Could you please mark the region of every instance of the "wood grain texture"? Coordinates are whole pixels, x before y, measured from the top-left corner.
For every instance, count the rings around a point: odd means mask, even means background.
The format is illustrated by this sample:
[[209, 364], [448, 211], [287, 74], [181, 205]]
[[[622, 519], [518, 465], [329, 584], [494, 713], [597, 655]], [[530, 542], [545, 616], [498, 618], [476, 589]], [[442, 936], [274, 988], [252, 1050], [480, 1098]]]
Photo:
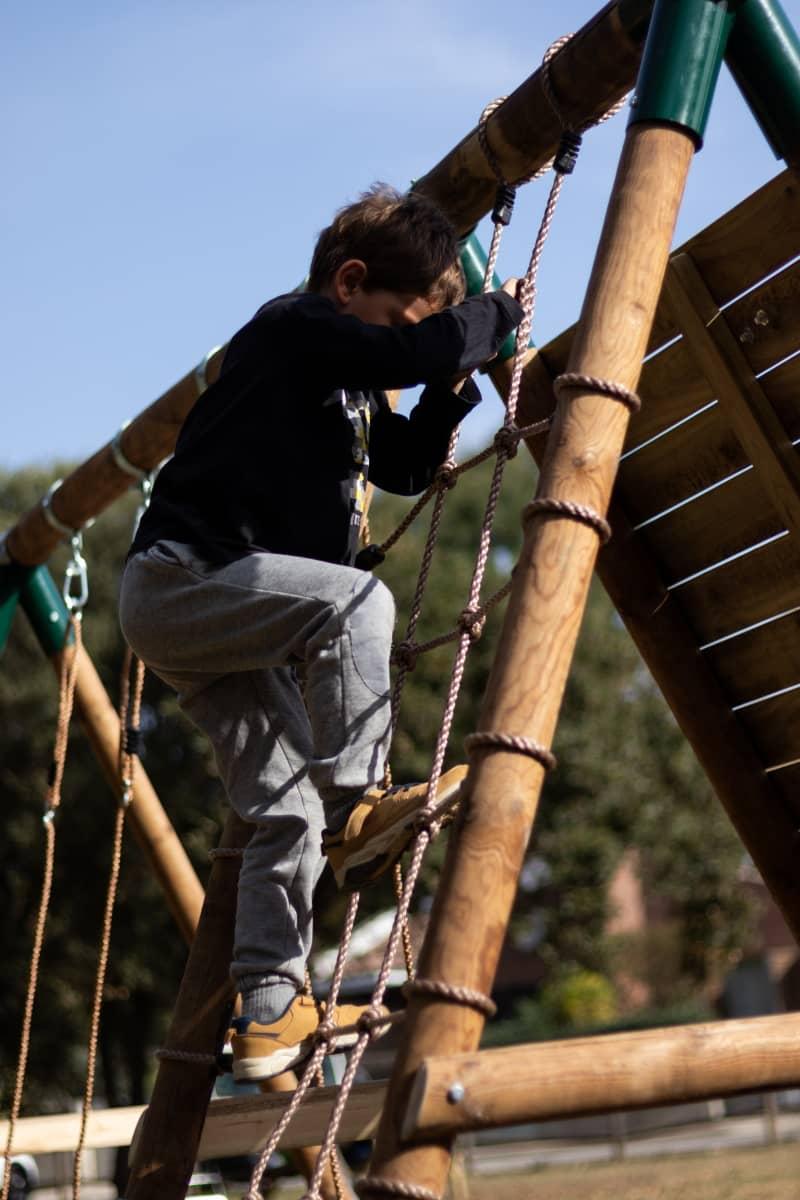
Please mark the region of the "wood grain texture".
[[[800, 1084], [800, 1014], [783, 1014], [759, 1018], [711, 1023], [486, 1050], [471, 1054], [429, 1057], [421, 1064], [413, 1085], [402, 1134], [410, 1140], [571, 1116], [636, 1109], [794, 1086]], [[455, 1102], [447, 1097], [454, 1082], [461, 1084], [464, 1097]]]

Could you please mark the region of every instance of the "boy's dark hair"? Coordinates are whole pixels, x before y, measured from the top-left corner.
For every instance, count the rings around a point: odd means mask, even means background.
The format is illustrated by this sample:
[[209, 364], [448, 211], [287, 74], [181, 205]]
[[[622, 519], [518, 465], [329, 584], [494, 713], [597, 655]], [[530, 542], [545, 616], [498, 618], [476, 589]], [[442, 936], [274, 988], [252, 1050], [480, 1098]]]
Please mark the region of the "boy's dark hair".
[[342, 263], [352, 258], [362, 259], [367, 267], [365, 291], [384, 289], [426, 297], [439, 308], [463, 300], [465, 288], [459, 261], [457, 236], [451, 223], [432, 201], [413, 191], [404, 195], [386, 184], [376, 183], [355, 202], [339, 210], [331, 223], [319, 236], [312, 259], [307, 286], [309, 291], [318, 292], [326, 286]]

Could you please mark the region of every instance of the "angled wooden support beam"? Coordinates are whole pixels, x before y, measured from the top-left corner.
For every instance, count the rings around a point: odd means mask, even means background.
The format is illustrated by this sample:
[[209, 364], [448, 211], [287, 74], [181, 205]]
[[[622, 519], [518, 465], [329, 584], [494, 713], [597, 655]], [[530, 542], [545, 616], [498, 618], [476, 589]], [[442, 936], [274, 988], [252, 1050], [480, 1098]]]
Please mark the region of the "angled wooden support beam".
[[[762, 483], [791, 532], [800, 536], [800, 458], [747, 360], [738, 342], [689, 254], [683, 253], [672, 258], [665, 279], [664, 294], [670, 306], [675, 323], [683, 335], [699, 369], [711, 385], [719, 403]], [[781, 316], [764, 311], [760, 317], [766, 323]]]
[[[205, 386], [217, 378], [225, 347], [213, 352], [134, 419], [121, 433], [118, 448], [131, 466], [145, 473], [153, 470], [173, 452], [178, 433], [188, 413]], [[92, 518], [98, 515], [131, 486], [132, 474], [119, 465], [113, 440], [79, 466], [64, 480], [52, 497], [52, 512], [59, 522], [71, 529], [80, 529]], [[5, 540], [6, 550], [14, 562], [28, 566], [45, 563], [65, 535], [47, 521], [41, 503], [25, 513], [7, 533]]]
[[745, 1019], [513, 1046], [453, 1056], [432, 1056], [423, 1061], [412, 1083], [401, 1134], [407, 1141], [558, 1118], [637, 1109], [795, 1086], [800, 1083], [800, 1013]]
[[[566, 124], [574, 129], [597, 120], [634, 85], [651, 10], [651, 0], [613, 0], [583, 26], [553, 58], [550, 67], [551, 85]], [[555, 154], [563, 129], [544, 91], [541, 66], [502, 103], [487, 121], [487, 139], [506, 179], [516, 181], [538, 170]], [[415, 188], [429, 196], [447, 213], [461, 235], [466, 234], [492, 208], [498, 181], [481, 148], [476, 127], [443, 159], [415, 183]]]
[[[203, 888], [185, 851], [143, 767], [137, 758], [133, 774], [133, 799], [128, 812], [127, 820], [162, 888], [172, 915], [185, 940], [191, 941], [199, 917], [204, 895]], [[120, 732], [118, 716], [87, 651], [81, 646], [77, 667], [75, 701], [95, 756], [114, 794], [119, 798], [121, 794], [118, 760]], [[61, 653], [50, 659], [57, 673], [60, 669]], [[64, 653], [73, 653], [69, 647]]]
[[[693, 137], [676, 129], [643, 124], [629, 128], [578, 330], [567, 368], [572, 374], [607, 379], [635, 391], [666, 264], [675, 220], [694, 149]], [[419, 965], [419, 977], [489, 994], [543, 782], [542, 756], [525, 756], [499, 747], [480, 750], [473, 759]], [[553, 733], [597, 553], [599, 539], [593, 527], [546, 510], [528, 523], [501, 636], [478, 725], [479, 730], [517, 735], [548, 747]], [[440, 1197], [450, 1164], [452, 1137], [433, 1137], [410, 1149], [402, 1145], [401, 1122], [413, 1076], [423, 1059], [435, 1053], [458, 1053], [476, 1048], [485, 1017], [476, 1009], [417, 993], [409, 1001], [406, 1038], [397, 1059], [368, 1181], [361, 1184], [365, 1196], [374, 1180], [376, 1196], [392, 1186], [412, 1184]], [[605, 515], [628, 420], [628, 408], [587, 385], [578, 385], [560, 400], [540, 477], [539, 499], [577, 503]]]

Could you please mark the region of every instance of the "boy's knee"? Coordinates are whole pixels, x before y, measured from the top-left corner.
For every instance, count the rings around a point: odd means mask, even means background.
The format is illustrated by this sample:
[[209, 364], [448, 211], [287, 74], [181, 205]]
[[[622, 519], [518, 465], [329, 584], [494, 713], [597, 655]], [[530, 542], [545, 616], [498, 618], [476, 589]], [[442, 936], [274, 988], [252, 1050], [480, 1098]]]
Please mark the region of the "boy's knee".
[[352, 619], [355, 625], [365, 621], [383, 628], [393, 629], [395, 620], [395, 603], [393, 595], [386, 585], [371, 575], [365, 575], [363, 579], [359, 579], [353, 589]]

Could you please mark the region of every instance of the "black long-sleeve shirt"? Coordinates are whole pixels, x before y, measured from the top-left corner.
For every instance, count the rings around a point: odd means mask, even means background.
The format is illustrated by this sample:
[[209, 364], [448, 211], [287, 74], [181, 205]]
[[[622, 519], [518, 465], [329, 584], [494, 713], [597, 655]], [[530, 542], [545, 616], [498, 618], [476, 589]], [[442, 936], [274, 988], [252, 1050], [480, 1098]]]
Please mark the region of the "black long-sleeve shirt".
[[[427, 487], [444, 456], [452, 429], [481, 397], [470, 379], [456, 396], [445, 381], [488, 360], [521, 318], [521, 308], [511, 296], [497, 292], [473, 298], [413, 325], [390, 327], [367, 324], [352, 316], [339, 314], [331, 300], [314, 293], [293, 294], [270, 301], [231, 339], [218, 380], [197, 400], [179, 435], [174, 456], [161, 470], [130, 552], [135, 553], [162, 539], [189, 544], [208, 563], [223, 563], [259, 549], [344, 564], [354, 561], [353, 481], [360, 470], [383, 490], [411, 496]], [[392, 412], [383, 390], [420, 384], [428, 384], [408, 418]], [[368, 460], [364, 456], [357, 426], [360, 419], [368, 433]]]

